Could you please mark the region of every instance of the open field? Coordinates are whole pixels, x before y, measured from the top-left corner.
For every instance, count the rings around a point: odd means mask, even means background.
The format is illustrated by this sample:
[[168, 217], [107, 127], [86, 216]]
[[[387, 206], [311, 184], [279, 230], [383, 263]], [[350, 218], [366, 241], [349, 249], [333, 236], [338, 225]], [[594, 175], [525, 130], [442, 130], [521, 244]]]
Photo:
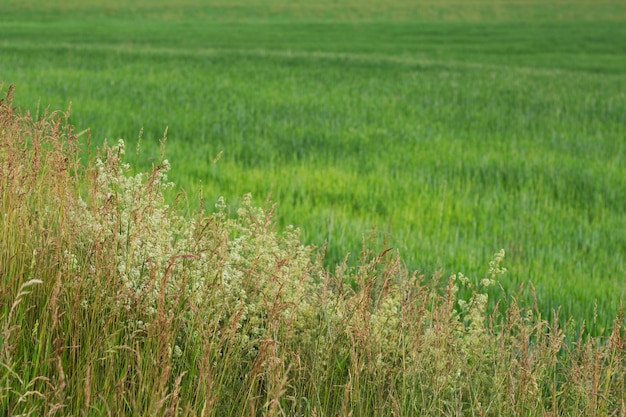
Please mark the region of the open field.
[[142, 128], [144, 138], [139, 156], [129, 151], [129, 159], [145, 169], [159, 156], [158, 141], [168, 126], [167, 156], [173, 167], [171, 178], [196, 202], [201, 192], [210, 207], [221, 195], [236, 206], [244, 193], [251, 192], [259, 203], [271, 194], [281, 228], [291, 223], [302, 229], [302, 241], [319, 245], [327, 242], [327, 265], [340, 261], [346, 252], [359, 253], [362, 236], [376, 225], [379, 239], [398, 251], [406, 264], [428, 275], [438, 270], [479, 277], [495, 250], [507, 249], [506, 289], [531, 279], [536, 288], [543, 314], [562, 304], [564, 315], [590, 320], [597, 314], [599, 327], [608, 327], [626, 293], [626, 41], [625, 6], [619, 1], [535, 2], [430, 2], [411, 7], [410, 2], [291, 2], [274, 0], [237, 2], [186, 1], [173, 7], [166, 2], [135, 2], [131, 8], [120, 1], [64, 2], [62, 6], [31, 0], [0, 5], [0, 82], [16, 85], [15, 105], [35, 111], [38, 105], [64, 109], [72, 101], [71, 121], [79, 130], [90, 127], [94, 145], [124, 137], [131, 149]]
[[283, 0], [183, 0], [175, 2], [168, 0], [137, 0], [131, 4], [118, 0], [70, 0], [62, 2], [47, 2], [40, 0], [5, 0], [6, 15], [22, 17], [26, 11], [29, 17], [48, 19], [61, 15], [84, 18], [118, 17], [143, 19], [148, 18], [169, 21], [197, 19], [208, 20], [254, 21], [263, 20], [312, 20], [335, 21], [341, 20], [356, 21], [372, 20], [393, 21], [531, 21], [542, 20], [555, 21], [572, 20], [619, 21], [624, 19], [626, 8], [621, 0], [571, 0], [566, 3], [561, 0], [476, 0], [469, 2], [458, 0], [426, 0], [418, 2], [403, 0], [341, 0], [322, 0], [315, 2]]

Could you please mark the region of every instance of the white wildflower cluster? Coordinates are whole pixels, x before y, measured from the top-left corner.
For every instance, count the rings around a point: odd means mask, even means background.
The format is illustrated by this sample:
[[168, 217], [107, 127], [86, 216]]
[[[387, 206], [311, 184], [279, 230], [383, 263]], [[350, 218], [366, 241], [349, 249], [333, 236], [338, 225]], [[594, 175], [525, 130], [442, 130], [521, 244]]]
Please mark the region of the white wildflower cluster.
[[488, 294], [480, 291], [496, 284], [497, 277], [506, 273], [507, 269], [500, 266], [505, 256], [505, 251], [502, 249], [494, 255], [493, 260], [489, 262], [488, 278], [484, 278], [480, 280], [480, 285], [477, 289], [470, 283], [469, 279], [460, 272], [455, 279], [468, 289], [472, 290], [472, 294], [469, 300], [460, 299], [457, 301], [462, 314], [465, 318], [465, 320], [473, 330], [482, 329], [484, 325], [485, 315], [488, 299]]
[[[191, 224], [173, 212], [164, 202], [162, 191], [171, 185], [167, 180], [168, 163], [163, 163], [148, 176], [143, 174], [129, 175], [129, 166], [121, 160], [126, 148], [121, 139], [115, 147], [105, 148], [105, 156], [95, 160], [95, 182], [92, 195], [87, 196], [89, 204], [82, 199], [78, 199], [71, 212], [71, 220], [81, 236], [76, 245], [76, 251], [83, 254], [87, 260], [92, 259], [87, 253], [96, 248], [107, 252], [110, 257], [115, 259], [114, 266], [118, 279], [127, 290], [117, 296], [117, 303], [127, 309], [133, 308], [133, 299], [139, 299], [149, 314], [154, 311], [159, 293], [161, 279], [175, 266], [177, 257], [188, 250], [193, 229]], [[166, 288], [168, 295], [180, 290], [177, 280], [168, 278]], [[98, 273], [92, 263], [89, 267], [90, 276]]]
[[[163, 190], [171, 185], [167, 180], [169, 165], [166, 160], [149, 174], [130, 175], [128, 165], [123, 162], [124, 144], [121, 140], [115, 147], [105, 148], [105, 155], [95, 161], [95, 193], [78, 200], [71, 212], [71, 220], [80, 237], [74, 247], [76, 254], [67, 254], [68, 260], [84, 259], [83, 271], [88, 271], [83, 278], [97, 281], [98, 268], [90, 251], [101, 250], [114, 260], [111, 273], [117, 277], [119, 290], [113, 295], [118, 308], [138, 314], [146, 322], [154, 315], [163, 299], [169, 306], [181, 297], [196, 306], [192, 310], [219, 333], [231, 332], [234, 343], [251, 358], [257, 354], [259, 341], [271, 331], [276, 331], [276, 323], [288, 324], [292, 329], [307, 328], [306, 318], [314, 315], [310, 294], [314, 291], [311, 256], [312, 248], [301, 245], [299, 231], [293, 227], [281, 234], [275, 232], [268, 212], [253, 205], [250, 194], [245, 196], [237, 217], [232, 220], [226, 213], [226, 203], [222, 198], [217, 201], [215, 215], [194, 220], [183, 218], [164, 203]], [[132, 330], [138, 327], [130, 323]], [[177, 352], [175, 344], [171, 352]], [[85, 299], [83, 305], [91, 302]]]
[[501, 267], [501, 264], [505, 256], [505, 252], [502, 248], [499, 252], [494, 255], [494, 258], [491, 262], [490, 260], [488, 274], [491, 283], [494, 283], [494, 281], [497, 277], [506, 273], [507, 272], [506, 268]]
[[[236, 310], [239, 314], [236, 338], [250, 355], [255, 355], [258, 341], [267, 334], [270, 324], [279, 322], [289, 325], [291, 329], [305, 328], [307, 324], [303, 319], [312, 314], [313, 307], [310, 303], [310, 296], [315, 285], [311, 277], [311, 248], [300, 245], [299, 231], [291, 227], [283, 234], [276, 233], [270, 220], [270, 214], [252, 204], [250, 195], [245, 195], [237, 218], [225, 221], [229, 236], [227, 257], [221, 272], [221, 280], [217, 290], [215, 309], [222, 312]], [[223, 207], [223, 200], [219, 204]]]
[[[451, 308], [443, 301], [436, 302], [436, 292], [432, 292], [434, 297], [429, 301], [433, 303], [433, 308], [425, 312], [427, 325], [421, 338], [420, 347], [412, 359], [415, 372], [436, 390], [454, 390], [461, 379], [471, 378], [469, 370], [478, 368], [483, 365], [479, 358], [485, 358], [484, 364], [490, 363], [487, 359], [491, 354], [490, 337], [486, 328], [488, 295], [484, 291], [495, 283], [495, 277], [506, 272], [500, 265], [504, 258], [504, 250], [494, 255], [494, 260], [490, 263], [489, 278], [482, 279], [479, 286], [474, 286], [469, 278], [460, 273], [453, 277], [449, 283], [447, 293], [458, 309]], [[458, 285], [472, 292], [468, 299], [461, 298]]]

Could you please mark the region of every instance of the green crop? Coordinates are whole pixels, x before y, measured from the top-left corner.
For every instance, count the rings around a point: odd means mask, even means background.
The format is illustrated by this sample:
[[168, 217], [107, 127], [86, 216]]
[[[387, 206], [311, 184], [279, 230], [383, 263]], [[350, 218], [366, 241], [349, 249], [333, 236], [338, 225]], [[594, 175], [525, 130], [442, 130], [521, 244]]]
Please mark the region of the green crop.
[[[192, 211], [204, 200], [209, 207], [221, 196], [236, 207], [244, 193], [277, 203], [277, 224], [282, 228], [292, 224], [302, 229], [302, 241], [326, 247], [326, 266], [333, 267], [349, 253], [348, 263], [355, 264], [364, 237], [374, 228], [378, 244], [396, 249], [408, 267], [429, 275], [436, 272], [478, 275], [495, 250], [506, 248], [510, 267], [504, 286], [509, 290], [528, 280], [534, 284], [544, 315], [561, 305], [564, 315], [594, 323], [598, 330], [609, 325], [626, 291], [626, 93], [626, 31], [624, 6], [618, 1], [576, 1], [565, 7], [556, 2], [483, 1], [465, 5], [448, 2], [302, 2], [267, 0], [232, 2], [124, 2], [112, 0], [54, 3], [32, 0], [1, 5], [0, 82], [17, 85], [15, 104], [34, 113], [46, 106], [65, 108], [72, 102], [71, 122], [80, 130], [90, 128], [91, 146], [85, 149], [85, 156], [106, 139], [115, 144], [120, 137], [127, 140], [130, 160], [141, 170], [159, 161], [159, 141], [167, 127], [166, 155], [174, 168], [171, 179], [187, 193]], [[142, 131], [142, 151], [132, 152]]]

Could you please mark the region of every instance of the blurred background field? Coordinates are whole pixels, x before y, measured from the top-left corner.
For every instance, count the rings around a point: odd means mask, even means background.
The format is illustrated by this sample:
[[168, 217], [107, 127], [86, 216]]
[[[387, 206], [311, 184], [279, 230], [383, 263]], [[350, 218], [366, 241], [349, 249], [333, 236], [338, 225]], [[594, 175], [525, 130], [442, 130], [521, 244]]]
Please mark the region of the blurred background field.
[[341, 261], [347, 253], [358, 254], [362, 240], [374, 227], [381, 244], [396, 249], [409, 267], [427, 274], [460, 272], [480, 279], [494, 251], [507, 249], [506, 289], [531, 280], [545, 313], [558, 306], [578, 320], [598, 318], [595, 325], [603, 328], [613, 319], [626, 290], [626, 4], [621, 1], [480, 1], [476, 2], [348, 1], [295, 2], [274, 0], [224, 1], [142, 1], [130, 3], [114, 0], [52, 2], [27, 0], [0, 2], [0, 82], [17, 86], [15, 103], [32, 113], [72, 106], [71, 122], [80, 130], [90, 127], [92, 147], [124, 137], [131, 150], [143, 129], [142, 151], [128, 156], [141, 170], [158, 161], [160, 138], [168, 127], [166, 155], [173, 167], [170, 178], [188, 194], [192, 210], [202, 196], [210, 207], [220, 195], [236, 207], [243, 193], [252, 192], [256, 202], [276, 201], [279, 226], [300, 226], [304, 242], [327, 246], [327, 266]]
[[470, 2], [459, 0], [428, 0], [416, 2], [405, 0], [321, 0], [314, 2], [301, 0], [138, 0], [131, 2], [116, 0], [70, 0], [62, 2], [46, 2], [42, 0], [5, 0], [7, 13], [21, 17], [25, 11], [32, 17], [50, 18], [59, 15], [77, 17], [134, 17], [167, 20], [195, 19], [212, 20], [253, 21], [268, 19], [339, 21], [343, 20], [422, 21], [495, 21], [560, 20], [604, 20], [619, 21], [624, 18], [624, 4], [619, 0], [574, 0], [566, 2], [562, 0], [476, 0]]

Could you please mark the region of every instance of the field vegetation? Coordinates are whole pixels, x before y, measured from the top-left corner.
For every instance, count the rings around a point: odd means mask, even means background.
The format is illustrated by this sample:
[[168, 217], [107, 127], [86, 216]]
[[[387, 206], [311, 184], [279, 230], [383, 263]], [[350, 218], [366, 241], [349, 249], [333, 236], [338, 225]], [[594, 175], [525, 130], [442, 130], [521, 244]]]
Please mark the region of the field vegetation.
[[320, 253], [301, 243], [298, 229], [276, 231], [271, 208], [256, 207], [246, 195], [233, 219], [221, 198], [214, 209], [186, 217], [166, 202], [163, 192], [173, 186], [168, 180], [169, 162], [161, 159], [151, 172], [131, 174], [123, 141], [102, 148], [89, 164], [80, 159], [77, 136], [61, 112], [36, 119], [14, 113], [11, 91], [0, 105], [0, 275], [3, 285], [0, 294], [0, 409], [4, 415], [131, 416], [467, 416], [622, 416], [626, 410], [626, 338], [623, 311], [618, 312], [609, 331], [598, 338], [579, 328], [544, 319], [537, 305], [521, 304], [519, 294], [498, 290], [497, 309], [488, 310], [488, 291], [504, 273], [504, 250], [495, 254], [481, 280], [458, 274], [447, 277], [411, 274], [389, 250], [377, 251], [365, 243], [357, 267], [341, 264], [332, 274], [322, 266]]
[[[112, 415], [128, 414], [231, 415], [503, 415], [604, 415], [624, 415], [624, 319], [620, 312], [626, 291], [626, 7], [621, 0], [578, 1], [486, 0], [472, 2], [391, 0], [297, 2], [278, 0], [215, 1], [25, 0], [0, 3], [0, 83], [18, 87], [3, 103], [0, 157], [1, 182], [0, 267], [2, 314], [0, 407], [11, 414]], [[507, 274], [500, 275], [501, 249], [506, 249]], [[68, 109], [72, 111], [51, 116], [46, 109]]]
[[353, 266], [364, 234], [376, 227], [379, 240], [398, 251], [408, 266], [428, 275], [436, 272], [477, 274], [495, 251], [506, 247], [511, 265], [505, 288], [533, 281], [545, 315], [558, 306], [577, 320], [599, 318], [602, 327], [608, 326], [626, 291], [626, 193], [625, 134], [626, 82], [624, 5], [617, 1], [576, 1], [563, 8], [558, 2], [481, 1], [462, 6], [454, 2], [291, 2], [272, 0], [233, 2], [123, 2], [115, 0], [59, 3], [32, 0], [3, 3], [0, 72], [3, 81], [17, 86], [16, 104], [35, 113], [47, 107], [62, 109], [73, 103], [71, 122], [80, 130], [90, 128], [93, 145], [124, 138], [133, 150], [142, 131], [143, 149], [132, 162], [141, 169], [149, 169], [159, 152], [158, 142], [168, 128], [167, 156], [176, 168], [171, 178], [190, 195], [193, 209], [201, 196], [212, 205], [221, 195], [235, 208], [249, 191], [259, 203], [269, 197], [279, 204], [277, 222], [283, 228], [291, 224], [301, 227], [303, 241], [326, 247], [326, 266], [340, 262], [349, 251]]

